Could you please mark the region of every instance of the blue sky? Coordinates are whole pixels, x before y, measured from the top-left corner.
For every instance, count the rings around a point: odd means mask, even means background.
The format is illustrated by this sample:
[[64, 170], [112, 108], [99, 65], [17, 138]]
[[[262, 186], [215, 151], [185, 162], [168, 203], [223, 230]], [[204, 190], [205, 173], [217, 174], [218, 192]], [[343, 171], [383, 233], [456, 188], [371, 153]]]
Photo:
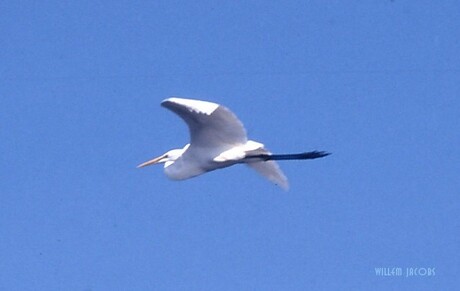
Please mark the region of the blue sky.
[[[459, 285], [460, 138], [458, 120], [460, 113], [460, 22], [458, 1], [339, 1], [165, 1], [3, 1], [0, 5], [0, 31], [4, 38], [0, 47], [0, 290], [452, 290]], [[334, 154], [321, 160], [280, 163], [292, 186], [287, 193], [241, 165], [214, 172], [183, 182], [168, 181], [160, 166], [136, 170], [137, 164], [173, 148], [179, 148], [188, 142], [188, 130], [179, 118], [158, 104], [169, 95], [215, 101], [232, 109], [245, 124], [250, 138], [262, 142], [275, 153], [327, 150]], [[434, 268], [435, 276], [377, 276], [374, 270], [378, 268]]]

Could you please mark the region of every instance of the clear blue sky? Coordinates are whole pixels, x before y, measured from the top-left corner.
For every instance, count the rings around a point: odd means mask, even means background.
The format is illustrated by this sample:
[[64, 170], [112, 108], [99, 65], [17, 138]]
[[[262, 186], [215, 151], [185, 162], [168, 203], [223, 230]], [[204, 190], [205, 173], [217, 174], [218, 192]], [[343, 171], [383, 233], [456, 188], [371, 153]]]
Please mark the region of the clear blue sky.
[[[460, 5], [458, 1], [395, 1], [160, 1], [3, 1], [0, 5], [0, 161], [0, 290], [453, 290], [460, 285], [460, 149]], [[292, 186], [287, 194], [242, 165], [214, 172], [183, 182], [168, 181], [161, 166], [136, 170], [137, 164], [173, 148], [181, 148], [188, 140], [187, 128], [178, 117], [158, 105], [169, 95], [215, 101], [232, 109], [245, 124], [251, 138], [262, 142], [275, 153], [327, 150], [334, 154], [321, 160], [280, 163]], [[374, 269], [380, 267], [435, 268], [435, 276], [377, 276]]]

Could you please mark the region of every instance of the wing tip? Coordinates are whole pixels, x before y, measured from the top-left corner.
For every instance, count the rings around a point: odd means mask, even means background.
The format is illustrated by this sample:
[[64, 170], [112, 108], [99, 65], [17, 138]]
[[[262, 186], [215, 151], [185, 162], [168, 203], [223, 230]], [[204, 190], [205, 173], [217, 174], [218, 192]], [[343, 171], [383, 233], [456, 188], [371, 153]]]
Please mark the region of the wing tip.
[[180, 107], [185, 108], [189, 111], [209, 115], [211, 115], [220, 105], [216, 103], [194, 99], [189, 99], [177, 97], [170, 97], [163, 100], [161, 103], [162, 106], [167, 108]]
[[160, 104], [163, 106], [164, 106], [170, 103], [176, 103], [176, 99], [181, 99], [177, 97], [168, 97], [170, 98], [165, 98], [167, 99], [162, 100]]
[[287, 180], [285, 181], [281, 182], [283, 183], [276, 182], [275, 184], [281, 188], [286, 192], [288, 192], [290, 187], [289, 188], [289, 184]]
[[273, 161], [256, 161], [254, 162], [249, 162], [245, 164], [247, 165], [255, 170], [264, 177], [287, 192], [289, 189], [289, 185], [288, 178], [284, 174], [277, 163]]

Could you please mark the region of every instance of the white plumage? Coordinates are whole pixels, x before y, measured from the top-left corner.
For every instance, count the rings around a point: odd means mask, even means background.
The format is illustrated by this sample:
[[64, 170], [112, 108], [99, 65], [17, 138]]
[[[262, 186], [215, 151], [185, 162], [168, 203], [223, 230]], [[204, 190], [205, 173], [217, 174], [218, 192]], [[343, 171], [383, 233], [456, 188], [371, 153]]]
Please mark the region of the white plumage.
[[320, 152], [313, 152], [294, 155], [272, 155], [261, 143], [247, 139], [246, 132], [242, 123], [230, 110], [223, 106], [212, 102], [172, 97], [163, 101], [161, 105], [174, 112], [187, 123], [190, 133], [190, 143], [181, 149], [173, 149], [162, 155], [137, 166], [142, 167], [158, 163], [164, 163], [165, 173], [172, 180], [184, 180], [207, 172], [241, 163], [246, 164], [276, 184], [287, 190], [289, 186], [287, 179], [274, 160], [279, 159], [310, 159], [324, 156], [328, 153]]

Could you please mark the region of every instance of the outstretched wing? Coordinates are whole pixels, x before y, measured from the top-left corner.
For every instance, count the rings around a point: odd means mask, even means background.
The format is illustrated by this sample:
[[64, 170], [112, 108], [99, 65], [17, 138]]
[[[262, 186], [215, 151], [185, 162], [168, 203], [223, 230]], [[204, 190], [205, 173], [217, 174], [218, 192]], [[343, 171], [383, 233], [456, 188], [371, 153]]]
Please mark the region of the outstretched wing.
[[[281, 170], [279, 166], [275, 161], [271, 160], [266, 160], [258, 159], [254, 161], [247, 160], [246, 164], [255, 170], [260, 174], [287, 191], [289, 187], [288, 179]], [[260, 148], [246, 154], [248, 156], [261, 155], [271, 155], [271, 152], [270, 152], [264, 148]]]
[[289, 185], [288, 181], [286, 177], [280, 169], [278, 165], [275, 161], [261, 161], [257, 162], [251, 162], [246, 164], [274, 183], [278, 185], [282, 188], [287, 191], [289, 189]]
[[242, 123], [230, 110], [223, 106], [215, 103], [197, 100], [172, 97], [164, 100], [161, 105], [179, 115], [188, 125], [190, 133], [191, 147], [215, 148], [218, 147], [222, 149], [230, 148], [235, 145], [246, 143], [247, 139], [246, 132]]

